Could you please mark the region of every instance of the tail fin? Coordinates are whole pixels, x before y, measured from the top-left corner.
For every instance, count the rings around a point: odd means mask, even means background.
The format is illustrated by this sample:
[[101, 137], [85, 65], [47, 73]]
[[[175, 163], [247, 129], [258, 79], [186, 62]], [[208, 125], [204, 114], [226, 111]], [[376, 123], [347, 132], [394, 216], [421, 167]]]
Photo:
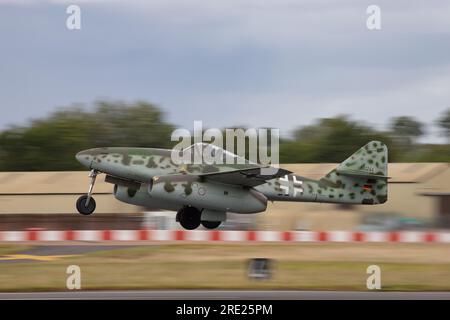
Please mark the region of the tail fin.
[[[327, 190], [333, 190], [333, 193], [338, 193], [338, 197], [328, 195], [329, 198], [327, 202], [332, 202], [358, 204], [380, 204], [387, 201], [387, 177], [388, 151], [387, 147], [384, 143], [377, 141], [371, 141], [361, 148], [324, 177], [318, 182], [321, 188]], [[324, 195], [329, 194], [329, 191], [321, 193]], [[319, 199], [325, 201], [325, 196], [324, 199]]]
[[383, 177], [387, 178], [388, 151], [387, 147], [384, 143], [377, 141], [371, 141], [357, 151], [337, 167], [336, 171], [342, 174], [345, 174], [358, 176], [375, 177], [381, 178]]

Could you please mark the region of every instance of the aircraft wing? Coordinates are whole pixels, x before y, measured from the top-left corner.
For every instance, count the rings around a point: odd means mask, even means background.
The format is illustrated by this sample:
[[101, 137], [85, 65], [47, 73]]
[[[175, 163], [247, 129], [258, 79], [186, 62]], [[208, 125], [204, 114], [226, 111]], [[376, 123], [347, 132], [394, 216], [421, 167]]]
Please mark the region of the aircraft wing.
[[176, 174], [171, 174], [162, 176], [154, 177], [154, 182], [159, 182], [166, 181], [170, 182], [185, 181], [212, 181], [235, 185], [250, 187], [254, 187], [265, 183], [269, 180], [284, 176], [292, 172], [284, 169], [278, 168], [276, 173], [268, 175], [261, 175], [261, 167], [254, 167], [252, 168], [240, 169], [225, 171], [208, 173], [192, 174], [188, 173]]
[[232, 171], [227, 172], [211, 173], [202, 176], [207, 180], [236, 185], [251, 187], [257, 186], [265, 183], [269, 180], [284, 176], [292, 172], [287, 170], [279, 168], [275, 174], [267, 175], [261, 175], [261, 168], [251, 168], [253, 169], [248, 169]]

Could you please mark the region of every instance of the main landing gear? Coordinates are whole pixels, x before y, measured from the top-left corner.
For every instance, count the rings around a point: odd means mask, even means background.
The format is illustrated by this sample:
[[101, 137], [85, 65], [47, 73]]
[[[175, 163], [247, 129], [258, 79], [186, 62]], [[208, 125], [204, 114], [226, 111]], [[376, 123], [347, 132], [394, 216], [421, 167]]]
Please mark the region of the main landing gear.
[[88, 192], [87, 194], [80, 197], [78, 199], [76, 203], [76, 207], [79, 213], [83, 215], [88, 215], [92, 214], [95, 210], [96, 208], [96, 204], [95, 200], [92, 196], [93, 189], [98, 172], [96, 170], [92, 170], [89, 175], [90, 179], [91, 178], [89, 187]]
[[201, 221], [201, 211], [193, 207], [187, 206], [182, 208], [177, 212], [176, 219], [181, 225], [185, 229], [189, 230], [193, 230], [197, 228], [201, 225], [207, 229], [213, 229], [218, 228], [222, 221]]
[[206, 228], [207, 229], [214, 229], [220, 226], [221, 222], [222, 221], [201, 221], [202, 226]]

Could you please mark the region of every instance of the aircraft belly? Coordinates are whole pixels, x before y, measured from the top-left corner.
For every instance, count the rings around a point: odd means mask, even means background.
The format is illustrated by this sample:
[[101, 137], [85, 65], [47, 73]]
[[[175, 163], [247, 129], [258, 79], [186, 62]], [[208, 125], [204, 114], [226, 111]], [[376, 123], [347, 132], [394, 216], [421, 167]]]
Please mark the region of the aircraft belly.
[[149, 193], [152, 198], [157, 199], [164, 200], [179, 204], [179, 206], [188, 205], [201, 209], [205, 208], [215, 210], [227, 212], [248, 213], [254, 213], [264, 211], [267, 205], [267, 198], [258, 192], [240, 187], [222, 184], [207, 182], [166, 182], [164, 183], [155, 183]]
[[231, 186], [222, 185], [211, 183], [202, 183], [198, 182], [190, 183], [180, 183], [167, 185], [169, 184], [158, 183], [152, 186], [143, 183], [138, 191], [134, 192], [130, 192], [130, 188], [125, 186], [119, 186], [115, 187], [115, 197], [119, 200], [130, 204], [152, 208], [157, 208], [169, 210], [177, 210], [182, 207], [187, 205], [195, 207], [199, 209], [207, 209], [225, 212], [248, 213], [257, 213], [265, 210], [267, 205], [267, 199], [261, 194], [252, 190], [246, 190]]

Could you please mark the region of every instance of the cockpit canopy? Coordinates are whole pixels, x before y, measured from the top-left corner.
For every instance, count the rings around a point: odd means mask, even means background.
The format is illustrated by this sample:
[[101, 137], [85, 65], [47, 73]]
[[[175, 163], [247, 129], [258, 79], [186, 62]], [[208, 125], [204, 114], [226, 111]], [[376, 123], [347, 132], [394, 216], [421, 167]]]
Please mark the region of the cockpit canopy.
[[194, 162], [201, 160], [206, 164], [254, 164], [241, 156], [237, 155], [213, 144], [210, 144], [202, 142], [198, 142], [182, 150], [184, 157], [190, 159]]

